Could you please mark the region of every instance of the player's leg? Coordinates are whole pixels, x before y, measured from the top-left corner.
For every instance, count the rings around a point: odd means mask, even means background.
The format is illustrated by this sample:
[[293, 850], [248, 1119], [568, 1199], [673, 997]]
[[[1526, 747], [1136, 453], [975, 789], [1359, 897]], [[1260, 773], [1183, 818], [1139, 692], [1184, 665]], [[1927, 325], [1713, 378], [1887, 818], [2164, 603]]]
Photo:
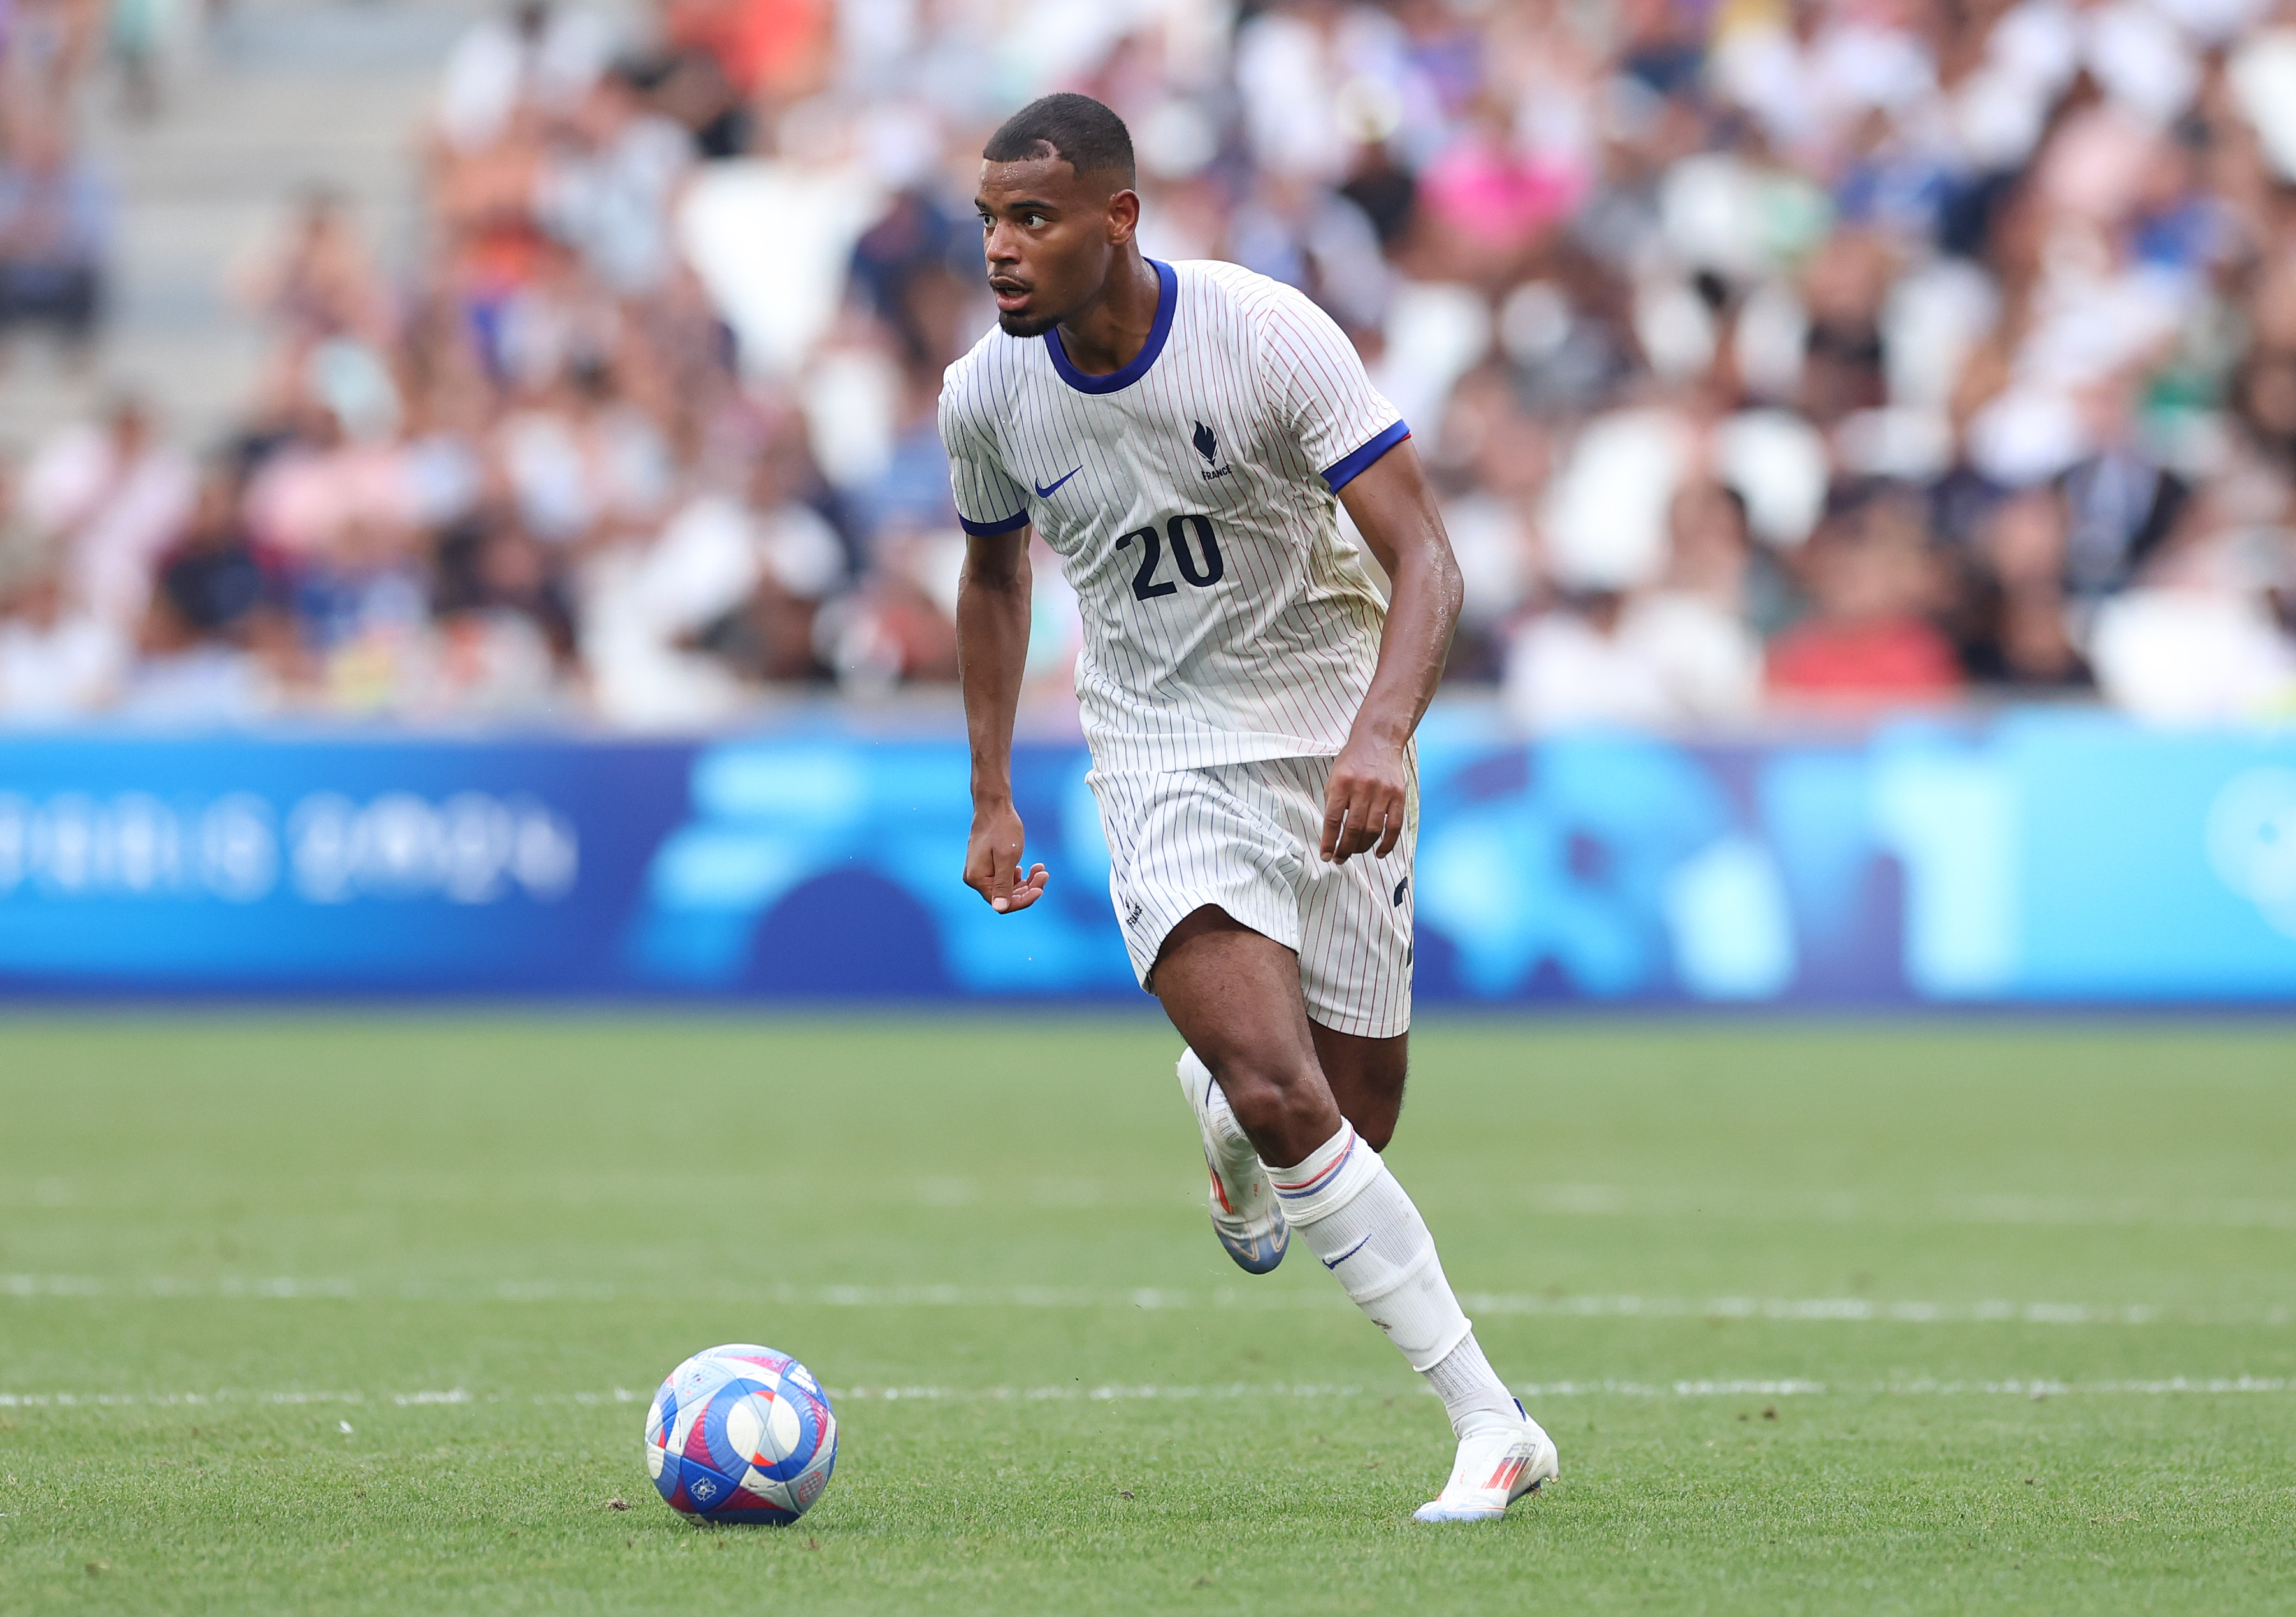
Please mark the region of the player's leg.
[[1491, 1370], [1448, 1284], [1424, 1221], [1382, 1158], [1342, 1116], [1317, 1060], [1294, 952], [1209, 906], [1192, 914], [1169, 937], [1155, 965], [1152, 985], [1173, 1021], [1218, 1081], [1240, 1124], [1257, 1146], [1292, 1229], [1442, 1398], [1460, 1443], [1450, 1485], [1421, 1513], [1424, 1519], [1488, 1519], [1554, 1474], [1554, 1446], [1520, 1409]]
[[1378, 1038], [1354, 1034], [1324, 1025], [1310, 1013], [1309, 1025], [1319, 1064], [1341, 1112], [1365, 1141], [1383, 1153], [1393, 1136], [1403, 1101], [1407, 1058], [1407, 1032]]
[[[1412, 837], [1406, 836], [1385, 860], [1359, 855], [1343, 864], [1316, 866], [1302, 898], [1300, 971], [1303, 1000], [1326, 1081], [1362, 1143], [1383, 1151], [1395, 1129], [1404, 1092], [1414, 953], [1411, 882]], [[1398, 1271], [1423, 1264], [1450, 1335], [1440, 1353], [1411, 1359], [1442, 1399], [1459, 1441], [1452, 1473], [1439, 1496], [1417, 1513], [1423, 1520], [1490, 1520], [1501, 1515], [1513, 1499], [1535, 1489], [1557, 1472], [1554, 1446], [1494, 1372], [1449, 1289], [1425, 1223], [1398, 1185], [1393, 1195], [1400, 1208], [1370, 1237], [1374, 1254], [1384, 1245]], [[1302, 822], [1321, 812], [1324, 761], [1291, 761]], [[1302, 1241], [1321, 1254], [1311, 1208], [1285, 1194], [1296, 1173], [1276, 1173], [1275, 1187]], [[1332, 1220], [1332, 1242], [1343, 1251], [1358, 1227], [1342, 1215]], [[1357, 1294], [1373, 1283], [1360, 1278], [1348, 1287]]]
[[[1423, 1368], [1431, 1388], [1441, 1396], [1459, 1443], [1452, 1473], [1439, 1496], [1418, 1513], [1425, 1520], [1484, 1520], [1501, 1515], [1511, 1499], [1542, 1484], [1556, 1468], [1554, 1447], [1509, 1392], [1471, 1329], [1437, 1363]], [[1403, 1095], [1407, 1034], [1374, 1038], [1341, 1033], [1313, 1019], [1309, 1027], [1336, 1101], [1363, 1142], [1383, 1151], [1394, 1131]], [[1314, 1247], [1308, 1227], [1301, 1229], [1301, 1240]], [[1434, 1249], [1430, 1235], [1424, 1247], [1431, 1258]], [[1296, 1225], [1300, 1216], [1296, 1206], [1289, 1210]]]

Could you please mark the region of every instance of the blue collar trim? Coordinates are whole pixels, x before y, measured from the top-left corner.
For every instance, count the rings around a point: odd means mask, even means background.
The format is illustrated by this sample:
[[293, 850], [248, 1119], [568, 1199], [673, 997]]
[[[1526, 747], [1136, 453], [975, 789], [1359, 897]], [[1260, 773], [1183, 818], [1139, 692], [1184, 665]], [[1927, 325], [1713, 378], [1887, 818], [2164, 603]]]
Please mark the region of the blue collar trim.
[[1159, 301], [1152, 329], [1140, 351], [1131, 362], [1115, 372], [1097, 377], [1076, 370], [1063, 348], [1057, 326], [1043, 337], [1051, 361], [1060, 377], [1075, 390], [1094, 395], [1107, 395], [1128, 388], [1145, 375], [1160, 354], [1168, 337], [1177, 306], [1177, 274], [1168, 263], [1150, 259], [1160, 281]]

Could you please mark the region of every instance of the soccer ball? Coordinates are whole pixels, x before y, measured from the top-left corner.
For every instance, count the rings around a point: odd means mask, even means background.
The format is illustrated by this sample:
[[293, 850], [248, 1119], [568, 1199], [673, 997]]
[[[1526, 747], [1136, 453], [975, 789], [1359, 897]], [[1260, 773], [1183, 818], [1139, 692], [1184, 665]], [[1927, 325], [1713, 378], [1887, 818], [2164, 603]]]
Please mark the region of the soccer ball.
[[644, 1435], [646, 1466], [660, 1492], [671, 1507], [692, 1519], [711, 1522], [784, 1524], [794, 1522], [817, 1501], [830, 1480], [838, 1448], [836, 1425], [830, 1401], [810, 1372], [799, 1361], [766, 1346], [728, 1343], [709, 1349], [683, 1361], [662, 1384], [649, 1409]]

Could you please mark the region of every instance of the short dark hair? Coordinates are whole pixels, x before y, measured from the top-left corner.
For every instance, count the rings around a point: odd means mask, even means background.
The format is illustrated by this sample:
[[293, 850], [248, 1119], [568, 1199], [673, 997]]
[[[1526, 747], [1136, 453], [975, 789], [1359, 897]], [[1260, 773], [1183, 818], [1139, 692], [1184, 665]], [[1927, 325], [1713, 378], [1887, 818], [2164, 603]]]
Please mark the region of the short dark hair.
[[1103, 102], [1081, 94], [1058, 93], [1039, 98], [1013, 113], [991, 136], [983, 150], [983, 159], [994, 162], [1021, 161], [1045, 155], [1040, 147], [1070, 163], [1078, 175], [1109, 173], [1117, 176], [1126, 188], [1134, 184], [1137, 176], [1130, 133], [1121, 118]]

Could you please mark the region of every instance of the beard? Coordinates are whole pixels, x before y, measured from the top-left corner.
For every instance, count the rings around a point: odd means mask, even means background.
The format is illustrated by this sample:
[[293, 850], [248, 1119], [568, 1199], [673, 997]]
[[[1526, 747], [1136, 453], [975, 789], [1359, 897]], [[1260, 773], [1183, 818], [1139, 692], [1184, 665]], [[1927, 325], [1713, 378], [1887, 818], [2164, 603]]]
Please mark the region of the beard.
[[1023, 339], [1030, 339], [1043, 336], [1059, 323], [1059, 315], [1029, 315], [999, 311], [998, 318], [1000, 328], [1005, 335]]

